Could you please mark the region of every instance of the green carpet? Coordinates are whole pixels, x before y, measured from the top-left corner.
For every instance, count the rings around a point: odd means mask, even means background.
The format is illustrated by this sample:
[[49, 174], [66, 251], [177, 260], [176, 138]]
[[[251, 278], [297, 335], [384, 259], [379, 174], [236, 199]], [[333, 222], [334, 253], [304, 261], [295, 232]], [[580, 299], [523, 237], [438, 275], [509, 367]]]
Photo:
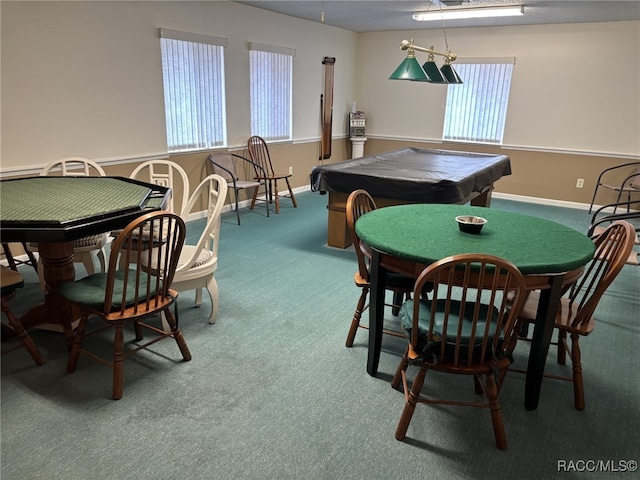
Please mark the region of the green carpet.
[[[367, 331], [359, 330], [353, 349], [343, 346], [359, 293], [352, 280], [356, 267], [354, 251], [326, 247], [326, 197], [310, 192], [298, 194], [299, 209], [284, 198], [281, 213], [267, 218], [262, 208], [241, 211], [242, 226], [236, 224], [234, 211], [223, 214], [218, 280], [221, 303], [217, 324], [207, 324], [210, 306], [207, 294], [203, 306], [196, 310], [192, 291], [179, 296], [180, 323], [194, 359], [183, 363], [176, 345], [167, 340], [125, 361], [125, 387], [123, 400], [111, 401], [111, 371], [82, 356], [75, 374], [65, 374], [66, 352], [62, 335], [38, 330], [32, 335], [48, 362], [37, 368], [23, 350], [2, 357], [1, 424], [1, 476], [3, 480], [204, 479], [469, 479], [507, 478], [511, 479], [598, 478], [612, 474], [584, 472], [558, 473], [558, 462], [639, 460], [640, 396], [637, 344], [640, 339], [640, 268], [626, 266], [598, 307], [596, 332], [582, 342], [587, 410], [575, 411], [571, 384], [545, 378], [538, 410], [529, 412], [523, 407], [524, 376], [510, 373], [501, 394], [509, 449], [503, 452], [495, 447], [489, 411], [462, 407], [418, 406], [405, 442], [395, 441], [394, 433], [403, 405], [403, 395], [388, 385], [404, 345], [402, 339], [384, 337], [378, 378], [366, 375]], [[590, 216], [584, 211], [494, 199], [493, 207], [541, 216], [586, 232]], [[429, 373], [427, 380], [436, 390], [474, 397], [472, 380]], [[27, 283], [12, 304], [19, 313], [41, 298], [32, 269], [20, 267]], [[522, 365], [528, 353], [524, 342], [516, 348], [516, 361]], [[203, 221], [189, 222], [189, 237], [197, 237]], [[96, 338], [95, 347], [109, 352], [109, 339]], [[550, 352], [548, 371], [567, 370], [556, 365]]]

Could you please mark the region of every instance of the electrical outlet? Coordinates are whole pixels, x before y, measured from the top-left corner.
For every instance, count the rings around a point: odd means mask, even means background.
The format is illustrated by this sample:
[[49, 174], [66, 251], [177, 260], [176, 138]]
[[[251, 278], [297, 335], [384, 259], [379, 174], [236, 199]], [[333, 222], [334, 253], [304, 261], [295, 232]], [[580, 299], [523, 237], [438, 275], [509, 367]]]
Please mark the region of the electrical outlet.
[[289, 166], [289, 175], [293, 175], [293, 167], [291, 166]]
[[576, 184], [576, 188], [583, 188], [584, 186], [584, 179], [580, 178], [578, 178]]

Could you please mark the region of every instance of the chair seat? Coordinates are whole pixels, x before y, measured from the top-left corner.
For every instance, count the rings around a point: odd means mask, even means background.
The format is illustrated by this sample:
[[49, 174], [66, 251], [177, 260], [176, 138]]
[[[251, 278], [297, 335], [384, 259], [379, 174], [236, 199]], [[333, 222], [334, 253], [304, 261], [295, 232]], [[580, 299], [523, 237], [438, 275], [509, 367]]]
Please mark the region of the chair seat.
[[[214, 259], [212, 252], [205, 249], [202, 249], [197, 258], [193, 264], [187, 267], [192, 269], [204, 266], [212, 262]], [[178, 264], [178, 271], [185, 267], [185, 262], [192, 257], [197, 248], [196, 246], [190, 245], [185, 245], [179, 259]]]
[[[571, 309], [568, 298], [561, 298], [561, 302], [556, 315], [555, 324], [555, 328], [561, 329], [569, 333], [576, 333], [584, 336], [588, 335], [594, 330], [596, 321], [592, 316], [588, 321], [582, 323], [577, 327], [571, 326], [574, 321], [579, 310], [576, 306]], [[531, 292], [528, 296], [520, 315], [519, 319], [529, 323], [534, 322], [536, 318], [538, 305], [540, 297], [539, 292]]]
[[621, 192], [640, 192], [640, 188], [634, 185], [630, 185], [628, 184], [624, 186], [612, 184], [600, 184], [601, 187], [609, 189], [614, 191]]
[[13, 291], [19, 288], [22, 288], [24, 284], [24, 280], [22, 276], [19, 272], [12, 270], [4, 265], [0, 265], [0, 273], [1, 295], [4, 296]]
[[[262, 184], [261, 182], [257, 181], [240, 180], [236, 180], [235, 185], [237, 189], [243, 189], [256, 188], [261, 186]], [[228, 186], [233, 186], [232, 182], [228, 182]]]
[[[102, 311], [105, 301], [105, 292], [107, 283], [108, 273], [104, 272], [100, 272], [88, 276], [73, 282], [64, 282], [58, 286], [57, 291], [59, 294], [71, 302], [83, 305], [95, 310]], [[122, 302], [122, 294], [125, 276], [127, 273], [131, 279], [136, 277], [135, 269], [115, 271], [115, 276], [112, 311], [120, 309]], [[137, 290], [131, 281], [127, 284], [126, 307], [134, 306], [136, 298], [145, 298], [147, 286], [146, 277], [142, 276]]]

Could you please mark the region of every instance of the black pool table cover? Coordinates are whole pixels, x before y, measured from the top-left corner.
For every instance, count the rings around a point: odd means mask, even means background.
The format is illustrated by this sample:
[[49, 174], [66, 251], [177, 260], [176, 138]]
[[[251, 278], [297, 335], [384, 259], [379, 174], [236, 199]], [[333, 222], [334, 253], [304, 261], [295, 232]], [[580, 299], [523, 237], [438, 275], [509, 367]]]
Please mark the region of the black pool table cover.
[[510, 158], [504, 155], [477, 153], [407, 147], [402, 149], [375, 155], [371, 155], [323, 166], [315, 166], [311, 173], [311, 190], [320, 192], [335, 191], [349, 193], [361, 187], [375, 197], [383, 197], [419, 203], [464, 203], [475, 194], [486, 191], [501, 177], [511, 174]]

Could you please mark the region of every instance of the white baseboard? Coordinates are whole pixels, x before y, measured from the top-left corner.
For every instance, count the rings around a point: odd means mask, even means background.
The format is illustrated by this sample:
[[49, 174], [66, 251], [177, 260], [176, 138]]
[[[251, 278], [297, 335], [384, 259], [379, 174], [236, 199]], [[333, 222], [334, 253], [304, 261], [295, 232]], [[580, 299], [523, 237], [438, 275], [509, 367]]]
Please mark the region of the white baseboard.
[[[589, 204], [582, 203], [535, 197], [511, 194], [495, 192], [491, 195], [495, 198], [537, 204], [539, 204], [585, 210], [589, 210]], [[599, 206], [594, 206], [595, 209], [599, 208]]]

